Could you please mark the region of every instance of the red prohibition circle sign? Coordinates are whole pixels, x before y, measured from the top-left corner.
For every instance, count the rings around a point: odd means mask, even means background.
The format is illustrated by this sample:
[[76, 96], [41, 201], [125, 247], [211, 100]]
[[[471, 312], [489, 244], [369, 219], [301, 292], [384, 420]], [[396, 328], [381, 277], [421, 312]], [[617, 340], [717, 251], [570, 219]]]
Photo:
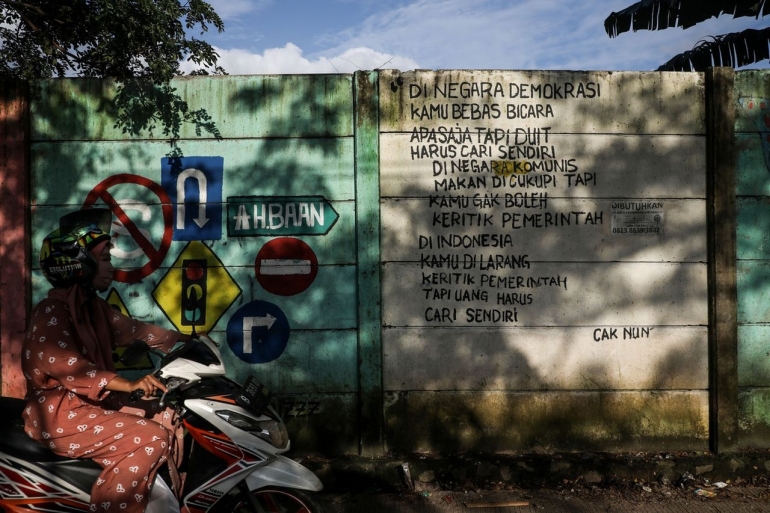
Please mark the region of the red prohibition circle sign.
[[[161, 264], [169, 250], [173, 234], [173, 210], [170, 197], [160, 185], [147, 178], [138, 175], [128, 174], [118, 174], [105, 179], [93, 188], [84, 201], [83, 208], [93, 206], [99, 198], [107, 205], [149, 259], [142, 267], [130, 271], [118, 270], [114, 271], [114, 280], [124, 283], [137, 283], [157, 269]], [[158, 197], [162, 208], [164, 227], [162, 239], [158, 249], [142, 234], [137, 226], [128, 216], [108, 190], [111, 187], [119, 184], [134, 184], [148, 188], [152, 192]]]
[[269, 241], [258, 252], [255, 262], [255, 268], [256, 278], [266, 291], [276, 295], [289, 296], [299, 294], [308, 288], [316, 278], [318, 271], [318, 262], [315, 254], [310, 246], [300, 239], [289, 237], [281, 237]]

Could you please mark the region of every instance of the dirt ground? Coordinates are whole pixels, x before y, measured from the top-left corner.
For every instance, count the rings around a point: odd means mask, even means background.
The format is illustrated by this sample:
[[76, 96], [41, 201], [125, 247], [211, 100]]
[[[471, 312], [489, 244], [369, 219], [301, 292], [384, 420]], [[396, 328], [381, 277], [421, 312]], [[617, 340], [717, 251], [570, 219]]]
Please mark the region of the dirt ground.
[[632, 486], [589, 487], [580, 485], [559, 490], [546, 488], [536, 489], [517, 489], [512, 487], [494, 490], [447, 490], [378, 494], [371, 492], [333, 494], [326, 499], [333, 513], [354, 513], [469, 512], [521, 512], [534, 511], [584, 513], [606, 512], [633, 513], [746, 512], [770, 512], [770, 487], [746, 485], [720, 487], [708, 486], [685, 488], [669, 485], [646, 486], [641, 484]]
[[[626, 458], [583, 456], [571, 459], [569, 469], [563, 457], [551, 455], [537, 460], [529, 456], [508, 461], [478, 462], [442, 461], [431, 464], [425, 457], [409, 463], [409, 474], [404, 474], [398, 459], [367, 465], [360, 460], [349, 468], [336, 462], [332, 489], [328, 491], [334, 512], [443, 512], [447, 511], [486, 512], [526, 511], [647, 513], [652, 512], [770, 512], [770, 471], [765, 464], [768, 454], [764, 452], [752, 460], [747, 456], [716, 459], [702, 455], [636, 455]], [[571, 476], [556, 477], [562, 467]], [[579, 462], [590, 462], [583, 468], [578, 468]], [[485, 464], [493, 471], [486, 475]], [[485, 476], [479, 477], [479, 468]]]

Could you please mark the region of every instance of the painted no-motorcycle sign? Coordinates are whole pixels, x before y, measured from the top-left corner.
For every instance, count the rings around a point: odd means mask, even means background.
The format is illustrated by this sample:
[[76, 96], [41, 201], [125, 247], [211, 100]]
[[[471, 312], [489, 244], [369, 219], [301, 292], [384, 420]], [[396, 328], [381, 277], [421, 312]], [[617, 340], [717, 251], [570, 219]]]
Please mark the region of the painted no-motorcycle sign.
[[[171, 200], [160, 185], [145, 177], [131, 174], [118, 174], [105, 179], [94, 187], [87, 196], [83, 205], [84, 209], [93, 206], [100, 200], [110, 209], [122, 226], [118, 229], [113, 230], [113, 237], [119, 240], [120, 234], [128, 234], [139, 248], [129, 252], [120, 247], [113, 248], [112, 253], [118, 258], [143, 258], [147, 261], [139, 267], [131, 270], [115, 270], [114, 280], [125, 283], [136, 283], [156, 270], [161, 264], [169, 250], [172, 239], [172, 230], [173, 214]], [[141, 193], [149, 192], [157, 198], [157, 204], [162, 210], [164, 228], [160, 242], [154, 241], [148, 230], [142, 227], [151, 221], [151, 203], [128, 199], [120, 199], [115, 197], [114, 189], [127, 187], [141, 189]], [[141, 215], [141, 220], [137, 222], [136, 215]], [[133, 212], [130, 216], [127, 211]]]

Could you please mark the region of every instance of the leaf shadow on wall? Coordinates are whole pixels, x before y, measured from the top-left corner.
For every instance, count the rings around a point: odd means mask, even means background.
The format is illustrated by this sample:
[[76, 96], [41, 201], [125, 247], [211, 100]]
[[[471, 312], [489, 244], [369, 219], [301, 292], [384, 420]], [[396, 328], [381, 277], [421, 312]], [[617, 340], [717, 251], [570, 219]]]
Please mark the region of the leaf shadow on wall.
[[767, 408], [770, 383], [770, 366], [767, 358], [770, 351], [767, 343], [770, 326], [770, 311], [768, 307], [768, 285], [770, 281], [770, 258], [768, 240], [768, 223], [770, 207], [770, 167], [768, 163], [768, 135], [765, 73], [758, 71], [745, 71], [736, 77], [737, 90], [736, 111], [736, 150], [737, 154], [736, 185], [737, 232], [736, 237], [737, 251], [738, 351], [738, 375], [741, 441], [745, 446], [764, 446], [770, 433], [770, 413]]
[[350, 77], [306, 76], [268, 76], [249, 79], [230, 90], [227, 103], [228, 116], [245, 115], [257, 120], [254, 145], [241, 150], [244, 141], [238, 140], [238, 152], [247, 154], [227, 171], [233, 182], [232, 195], [272, 197], [324, 197], [339, 215], [339, 219], [325, 235], [298, 236], [312, 248], [318, 260], [318, 276], [307, 290], [292, 296], [280, 296], [267, 292], [254, 275], [254, 260], [260, 248], [275, 237], [267, 236], [230, 238], [227, 251], [240, 255], [229, 260], [242, 268], [244, 294], [233, 308], [254, 300], [264, 300], [277, 304], [288, 317], [291, 328], [287, 348], [280, 358], [266, 364], [250, 365], [236, 362], [236, 373], [242, 377], [257, 371], [280, 396], [280, 404], [292, 404], [287, 419], [297, 451], [334, 454], [355, 452], [358, 425], [356, 416], [357, 368], [355, 277], [356, 268], [354, 166], [350, 90]]
[[[255, 373], [284, 399], [296, 400], [295, 412], [307, 407], [307, 396], [322, 400], [322, 407], [303, 410], [321, 413], [288, 418], [296, 437], [295, 448], [335, 453], [356, 451], [356, 335], [354, 196], [350, 102], [324, 97], [325, 79], [296, 81], [295, 77], [239, 77], [238, 86], [226, 96], [200, 94], [195, 88], [220, 80], [219, 86], [226, 86], [227, 76], [185, 80], [183, 93], [192, 106], [202, 103], [214, 116], [224, 138], [220, 141], [187, 133], [180, 143], [186, 155], [224, 156], [223, 202], [230, 196], [323, 196], [342, 215], [328, 235], [300, 236], [314, 250], [320, 264], [316, 281], [305, 291], [292, 297], [268, 293], [258, 282], [253, 271], [259, 249], [274, 236], [228, 238], [226, 226], [221, 240], [205, 241], [243, 291], [237, 301], [224, 311], [212, 334], [224, 343], [227, 320], [238, 308], [251, 301], [260, 300], [276, 303], [289, 318], [290, 333], [284, 354], [270, 363], [253, 365], [227, 355], [231, 376], [240, 379]], [[32, 147], [33, 257], [36, 263], [39, 241], [53, 226], [61, 213], [80, 208], [89, 192], [104, 178], [123, 173], [138, 175], [160, 183], [160, 160], [169, 150], [163, 139], [126, 138], [114, 132], [108, 122], [106, 92], [87, 81], [68, 81], [59, 88], [54, 87], [39, 96], [34, 110], [36, 130]], [[131, 312], [144, 321], [168, 325], [168, 321], [152, 299], [152, 292], [188, 242], [175, 240], [159, 268], [138, 283], [115, 285]], [[144, 227], [155, 245], [167, 228], [159, 214], [161, 205], [152, 193], [119, 187], [110, 191], [116, 198], [148, 206], [154, 214]], [[37, 301], [47, 288], [36, 264], [33, 274]], [[142, 254], [133, 262], [120, 262], [127, 267], [140, 267]], [[250, 125], [239, 124], [244, 118], [253, 120]], [[222, 351], [229, 354], [226, 343]]]
[[[404, 452], [448, 450], [467, 452], [527, 451], [537, 447], [559, 450], [701, 449], [708, 445], [708, 371], [705, 191], [705, 135], [623, 135], [613, 120], [627, 118], [625, 103], [602, 108], [601, 116], [587, 108], [580, 113], [594, 132], [552, 134], [558, 158], [574, 158], [580, 174], [592, 173], [598, 185], [565, 187], [568, 173], [551, 173], [561, 185], [556, 188], [523, 188], [514, 174], [514, 186], [495, 187], [490, 176], [485, 186], [444, 190], [444, 180], [477, 179], [484, 174], [452, 173], [432, 175], [431, 162], [409, 159], [411, 131], [382, 133], [382, 191], [383, 371], [386, 394], [386, 433], [389, 449]], [[637, 235], [611, 233], [614, 203], [662, 202], [664, 233]], [[547, 213], [592, 212], [602, 223], [580, 222], [562, 226], [524, 226], [524, 216]], [[478, 259], [469, 271], [464, 268], [465, 254], [524, 255], [529, 265], [481, 269]], [[504, 249], [474, 246], [473, 237], [486, 233], [511, 235], [514, 245]], [[505, 194], [548, 192], [546, 201], [528, 209], [525, 200], [505, 206]], [[478, 318], [477, 310], [515, 310], [519, 322], [499, 323]], [[483, 274], [504, 278], [524, 277], [524, 287], [498, 288], [480, 284]], [[460, 212], [476, 221], [493, 212], [492, 226], [452, 226], [451, 214]], [[633, 134], [660, 133], [661, 121], [650, 112]], [[470, 235], [456, 247], [438, 249], [440, 235]], [[690, 115], [691, 104], [666, 105], [666, 118]], [[456, 300], [454, 294], [486, 288], [487, 299]], [[475, 194], [497, 196], [501, 205], [490, 208], [471, 199]], [[440, 198], [472, 196], [468, 206], [440, 202]], [[450, 273], [475, 276], [474, 284], [452, 282]], [[438, 264], [425, 255], [458, 256]], [[522, 214], [515, 220], [502, 225], [503, 214]], [[528, 288], [528, 278], [551, 277]], [[511, 302], [511, 293], [523, 295], [524, 304]], [[448, 308], [449, 316], [435, 316], [435, 308]], [[566, 281], [566, 286], [552, 286], [554, 276]], [[448, 289], [449, 299], [437, 293], [436, 289]]]

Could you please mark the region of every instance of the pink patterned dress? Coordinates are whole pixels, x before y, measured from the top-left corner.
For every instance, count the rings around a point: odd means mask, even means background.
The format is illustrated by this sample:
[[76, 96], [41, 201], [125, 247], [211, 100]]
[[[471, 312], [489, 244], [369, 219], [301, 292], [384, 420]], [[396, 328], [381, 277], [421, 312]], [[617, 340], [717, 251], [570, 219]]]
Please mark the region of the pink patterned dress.
[[[28, 435], [58, 454], [75, 458], [91, 458], [105, 469], [91, 490], [91, 511], [132, 513], [144, 511], [156, 470], [170, 457], [172, 446], [180, 442], [173, 428], [173, 412], [158, 410], [156, 402], [139, 401], [144, 406], [128, 414], [118, 398], [124, 395], [104, 389], [117, 374], [96, 362], [105, 360], [90, 354], [81, 341], [68, 303], [48, 296], [34, 308], [26, 339], [23, 346], [22, 368], [27, 381], [27, 405], [23, 414]], [[126, 345], [137, 339], [143, 340], [152, 346], [167, 351], [178, 341], [179, 333], [134, 320], [111, 308], [100, 298], [93, 298], [96, 314], [106, 317], [112, 341], [100, 342], [106, 355], [111, 355], [113, 345]]]

